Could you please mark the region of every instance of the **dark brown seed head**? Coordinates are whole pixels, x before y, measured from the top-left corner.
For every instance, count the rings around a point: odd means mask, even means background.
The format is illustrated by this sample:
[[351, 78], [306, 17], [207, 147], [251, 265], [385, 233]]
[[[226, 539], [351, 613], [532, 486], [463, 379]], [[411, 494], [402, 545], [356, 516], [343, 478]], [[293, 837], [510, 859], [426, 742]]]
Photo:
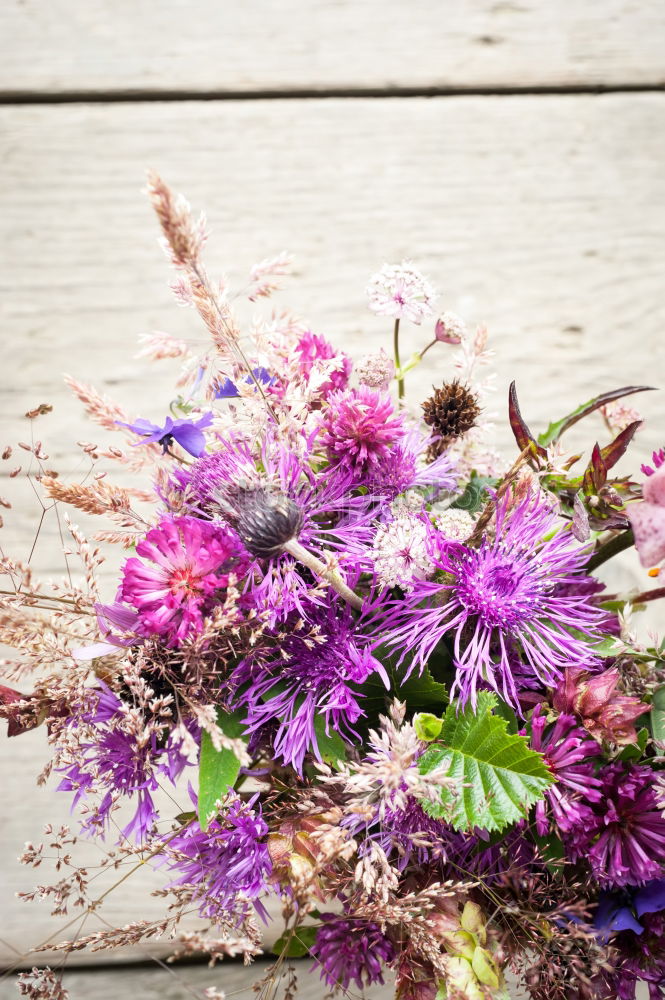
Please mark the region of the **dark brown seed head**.
[[475, 424], [480, 412], [477, 398], [470, 388], [456, 379], [437, 389], [422, 405], [425, 423], [431, 427], [437, 438], [428, 449], [428, 459], [432, 461], [444, 452], [454, 440], [468, 432]]

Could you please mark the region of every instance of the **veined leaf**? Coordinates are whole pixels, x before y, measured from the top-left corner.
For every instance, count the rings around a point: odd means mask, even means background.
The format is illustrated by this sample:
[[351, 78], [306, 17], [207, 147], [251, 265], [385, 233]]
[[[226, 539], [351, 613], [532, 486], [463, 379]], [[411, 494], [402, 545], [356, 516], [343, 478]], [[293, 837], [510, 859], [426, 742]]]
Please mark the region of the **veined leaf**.
[[550, 424], [546, 431], [539, 435], [538, 441], [540, 445], [546, 447], [558, 440], [564, 432], [581, 419], [607, 403], [631, 394], [643, 391], [651, 391], [655, 387], [643, 386], [629, 386], [601, 394], [581, 405], [560, 420]]
[[[228, 748], [216, 750], [209, 734], [204, 730], [201, 740], [199, 771], [199, 787], [198, 802], [199, 824], [204, 831], [216, 811], [215, 803], [226, 795], [227, 791], [234, 786], [239, 774], [240, 764], [235, 754]], [[217, 715], [217, 722], [225, 735], [233, 739], [241, 737], [245, 731], [240, 719], [240, 713], [229, 713], [219, 708]]]
[[276, 955], [283, 955], [288, 958], [300, 958], [306, 956], [316, 939], [318, 926], [305, 925], [307, 926], [298, 927], [292, 935], [284, 934], [275, 942], [270, 951]]
[[526, 737], [509, 733], [506, 720], [492, 713], [498, 701], [494, 694], [482, 691], [478, 696], [476, 711], [469, 703], [462, 712], [454, 705], [449, 706], [444, 717], [440, 743], [429, 748], [421, 758], [420, 769], [423, 774], [443, 765], [447, 767], [447, 774], [455, 780], [455, 788], [442, 790], [440, 802], [435, 804], [422, 802], [423, 807], [430, 815], [448, 820], [456, 830], [469, 830], [476, 827], [486, 830], [500, 830], [526, 816], [530, 807], [542, 798], [546, 789], [554, 780], [541, 755], [529, 748]]
[[316, 736], [316, 741], [321, 757], [325, 763], [335, 766], [341, 762], [345, 761], [347, 756], [345, 743], [337, 732], [330, 726], [329, 731], [326, 733], [326, 721], [324, 715], [318, 714], [314, 718], [314, 729]]

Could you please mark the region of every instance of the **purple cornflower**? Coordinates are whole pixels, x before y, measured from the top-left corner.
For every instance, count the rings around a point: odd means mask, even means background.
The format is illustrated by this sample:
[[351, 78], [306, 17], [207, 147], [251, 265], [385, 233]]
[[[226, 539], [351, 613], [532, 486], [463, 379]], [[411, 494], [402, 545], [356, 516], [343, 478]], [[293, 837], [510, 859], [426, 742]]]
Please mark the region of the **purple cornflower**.
[[405, 430], [402, 417], [395, 415], [392, 401], [389, 395], [365, 386], [334, 393], [330, 397], [324, 420], [321, 442], [326, 449], [331, 465], [341, 465], [353, 473], [359, 482], [369, 474], [378, 474], [382, 460], [387, 458], [396, 442], [403, 437]]
[[174, 440], [187, 452], [197, 458], [205, 451], [206, 441], [203, 429], [212, 425], [214, 414], [209, 411], [196, 421], [189, 419], [174, 419], [167, 415], [164, 425], [160, 426], [142, 418], [136, 420], [133, 424], [117, 421], [118, 424], [142, 436], [143, 440], [137, 444], [160, 443], [165, 454], [170, 447]]
[[[179, 472], [178, 479], [182, 485], [188, 484], [198, 506], [191, 511], [205, 517], [221, 518], [236, 526], [241, 513], [252, 535], [266, 527], [271, 530], [272, 514], [279, 515], [282, 506], [286, 514], [273, 524], [278, 535], [282, 529], [318, 558], [325, 561], [331, 550], [337, 554], [344, 572], [356, 575], [361, 565], [369, 564], [369, 549], [373, 538], [375, 513], [372, 496], [356, 495], [354, 476], [344, 468], [323, 475], [315, 473], [308, 460], [315, 441], [304, 436], [290, 447], [268, 435], [259, 456], [254, 456], [248, 443], [240, 437], [224, 442], [220, 449], [199, 459], [187, 473]], [[313, 592], [311, 574], [277, 544], [270, 552], [267, 543], [260, 553], [254, 550], [252, 597], [257, 606], [267, 610], [273, 623], [284, 618], [293, 611], [308, 618], [314, 605], [327, 603], [327, 591]]]
[[148, 836], [158, 815], [151, 793], [159, 788], [159, 776], [167, 777], [173, 785], [189, 762], [180, 742], [168, 738], [165, 743], [159, 739], [156, 731], [143, 728], [138, 719], [108, 687], [102, 684], [91, 696], [94, 704], [86, 706], [80, 716], [71, 718], [68, 725], [75, 729], [82, 724], [90, 728], [90, 740], [83, 739], [78, 745], [79, 754], [75, 762], [60, 769], [65, 776], [57, 788], [61, 791], [74, 791], [72, 810], [92, 793], [97, 792], [102, 796], [98, 804], [89, 810], [82, 828], [92, 835], [103, 835], [110, 822], [111, 813], [120, 797], [135, 798], [137, 805], [133, 817], [121, 832], [123, 837], [141, 842]]
[[638, 920], [645, 915], [665, 910], [665, 879], [656, 879], [639, 888], [632, 886], [625, 886], [622, 890], [601, 892], [598, 902], [598, 906], [594, 919], [594, 927], [604, 940], [614, 933], [629, 930], [641, 935], [644, 929]]
[[599, 773], [601, 798], [597, 801], [590, 801], [590, 809], [580, 816], [565, 837], [567, 851], [574, 860], [585, 859], [589, 862], [594, 876], [603, 886], [639, 885], [665, 874], [661, 859], [665, 856], [665, 821], [654, 786], [656, 777], [649, 766], [614, 763], [603, 767]]
[[545, 686], [554, 686], [566, 666], [592, 664], [596, 656], [588, 640], [600, 639], [603, 613], [583, 595], [563, 595], [556, 589], [562, 584], [574, 583], [581, 577], [588, 554], [575, 540], [540, 494], [528, 496], [511, 508], [508, 494], [497, 504], [495, 537], [485, 537], [476, 549], [458, 543], [444, 544], [432, 557], [440, 579], [415, 582], [412, 591], [401, 601], [387, 602], [382, 594], [376, 599], [373, 623], [377, 640], [401, 651], [400, 663], [408, 653], [414, 652], [413, 666], [422, 667], [446, 633], [454, 634], [454, 655], [457, 672], [451, 695], [458, 693], [462, 706], [470, 699], [474, 705], [478, 687], [488, 685], [519, 711], [517, 678], [512, 674], [518, 648], [522, 650], [523, 667]]
[[357, 919], [351, 919], [330, 913], [322, 913], [322, 925], [318, 930], [316, 940], [309, 952], [315, 961], [312, 970], [320, 966], [320, 975], [331, 988], [340, 987], [346, 991], [352, 982], [361, 990], [374, 983], [384, 984], [382, 965], [391, 963], [395, 958], [395, 949], [389, 938], [382, 932], [377, 924]]
[[369, 470], [362, 483], [372, 491], [380, 493], [392, 500], [400, 494], [414, 488], [428, 488], [428, 499], [435, 500], [443, 493], [450, 493], [456, 489], [455, 462], [444, 452], [428, 465], [423, 460], [432, 438], [416, 429], [410, 429], [387, 451], [378, 460]]
[[132, 556], [125, 562], [119, 597], [138, 610], [139, 618], [137, 629], [145, 636], [160, 636], [169, 646], [175, 646], [202, 627], [204, 617], [213, 609], [219, 592], [228, 585], [230, 575], [247, 564], [238, 541], [228, 528], [185, 516], [177, 518], [165, 515], [136, 547], [137, 558]]
[[[199, 915], [213, 921], [228, 917], [239, 897], [241, 901], [251, 900], [260, 916], [265, 919], [267, 913], [257, 897], [266, 890], [272, 867], [267, 845], [268, 826], [263, 818], [257, 794], [246, 803], [234, 793], [230, 793], [222, 811], [210, 821], [207, 830], [203, 831], [197, 821], [189, 823], [179, 834], [169, 840], [165, 850], [168, 868], [178, 874], [172, 886], [185, 885], [193, 889], [193, 901], [199, 904]], [[190, 795], [196, 807], [197, 799], [190, 789]]]
[[[531, 746], [543, 755], [546, 763], [557, 779], [557, 783], [546, 790], [545, 797], [550, 806], [555, 824], [561, 831], [568, 831], [575, 823], [579, 823], [590, 811], [587, 803], [601, 801], [601, 782], [595, 777], [594, 768], [588, 759], [596, 757], [600, 750], [599, 745], [578, 725], [574, 716], [561, 713], [551, 727], [541, 705], [537, 705], [533, 712], [531, 720]], [[545, 801], [540, 800], [535, 806], [536, 828], [539, 834], [544, 836], [548, 833], [550, 824]]]
[[352, 360], [342, 352], [337, 351], [333, 345], [323, 337], [308, 331], [297, 342], [295, 349], [303, 375], [308, 379], [313, 367], [320, 361], [326, 361], [337, 360], [338, 366], [318, 388], [318, 393], [325, 399], [331, 392], [346, 389], [352, 369]]
[[[247, 375], [244, 380], [245, 384], [253, 385], [257, 382], [261, 385], [268, 387], [273, 385], [276, 381], [276, 377], [271, 375], [269, 371], [264, 367], [259, 366], [252, 369], [254, 379]], [[238, 398], [239, 394], [237, 386], [228, 376], [224, 381], [219, 383], [215, 388], [214, 399]]]
[[320, 718], [327, 734], [331, 728], [347, 738], [356, 736], [352, 727], [364, 713], [356, 686], [362, 684], [370, 674], [377, 673], [388, 689], [389, 681], [382, 665], [369, 652], [354, 633], [354, 622], [349, 608], [333, 607], [313, 610], [310, 616], [311, 628], [296, 620], [288, 620], [284, 632], [277, 636], [275, 650], [266, 654], [263, 650], [241, 661], [231, 680], [239, 692], [238, 705], [247, 707], [246, 728], [252, 734], [264, 728], [272, 735], [274, 756], [292, 765], [300, 775], [306, 753], [310, 751], [321, 761], [315, 725]]

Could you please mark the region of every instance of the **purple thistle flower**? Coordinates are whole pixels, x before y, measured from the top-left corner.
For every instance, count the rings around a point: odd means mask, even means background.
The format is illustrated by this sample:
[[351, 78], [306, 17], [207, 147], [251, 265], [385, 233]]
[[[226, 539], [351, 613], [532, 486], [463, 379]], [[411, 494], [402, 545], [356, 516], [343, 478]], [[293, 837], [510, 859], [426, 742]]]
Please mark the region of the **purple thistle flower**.
[[246, 728], [252, 735], [265, 728], [272, 736], [274, 754], [301, 774], [306, 753], [311, 752], [321, 761], [315, 728], [316, 719], [321, 717], [327, 733], [331, 728], [349, 739], [356, 735], [352, 727], [364, 713], [360, 696], [353, 686], [363, 683], [371, 673], [377, 673], [388, 689], [389, 681], [382, 665], [360, 643], [354, 632], [353, 618], [347, 606], [314, 610], [310, 617], [314, 629], [302, 628], [302, 622], [287, 622], [285, 633], [276, 636], [276, 649], [268, 653], [261, 651], [241, 662], [231, 678], [237, 692], [238, 707], [247, 706]]
[[423, 434], [417, 429], [411, 429], [406, 432], [377, 462], [369, 471], [362, 484], [366, 486], [372, 491], [382, 494], [392, 500], [400, 494], [414, 488], [428, 488], [428, 500], [434, 501], [444, 493], [450, 493], [456, 489], [455, 466], [454, 461], [444, 452], [431, 463], [425, 464], [422, 460], [432, 440], [431, 436]]
[[374, 983], [383, 984], [383, 965], [395, 961], [395, 950], [393, 944], [375, 923], [345, 917], [324, 912], [321, 916], [322, 923], [310, 952], [315, 961], [312, 970], [320, 966], [320, 975], [331, 988], [338, 987], [346, 991], [352, 982], [361, 990]]
[[[315, 473], [308, 461], [314, 442], [312, 438], [302, 437], [292, 448], [268, 436], [257, 459], [247, 442], [240, 437], [224, 442], [220, 449], [199, 459], [187, 473], [179, 472], [177, 478], [181, 485], [189, 485], [198, 506], [189, 508], [200, 516], [220, 518], [237, 527], [239, 516], [251, 523], [252, 515], [246, 500], [256, 500], [257, 532], [269, 512], [260, 507], [287, 505], [291, 513], [288, 519], [295, 539], [318, 558], [324, 560], [330, 550], [338, 554], [343, 569], [354, 576], [369, 557], [375, 514], [372, 497], [356, 495], [354, 476], [344, 468], [322, 475]], [[269, 612], [273, 624], [293, 611], [308, 618], [313, 606], [327, 602], [327, 592], [313, 593], [311, 574], [277, 544], [274, 552], [256, 553], [247, 578], [253, 578], [252, 597], [256, 604]], [[275, 529], [288, 527], [280, 522]]]
[[358, 388], [332, 394], [325, 415], [321, 442], [326, 448], [331, 465], [341, 465], [353, 473], [359, 483], [368, 474], [378, 474], [381, 461], [387, 457], [395, 444], [404, 434], [403, 417], [395, 415], [392, 401], [389, 395], [363, 385]]
[[603, 612], [591, 605], [585, 596], [560, 594], [558, 586], [575, 582], [581, 577], [588, 554], [561, 525], [555, 513], [540, 495], [529, 496], [510, 509], [508, 493], [497, 505], [495, 538], [485, 537], [478, 548], [444, 543], [432, 559], [441, 579], [415, 582], [413, 590], [400, 601], [386, 602], [383, 594], [376, 599], [373, 623], [378, 641], [401, 650], [400, 663], [408, 653], [415, 652], [413, 664], [422, 667], [446, 633], [454, 634], [454, 654], [457, 673], [450, 697], [458, 691], [461, 704], [475, 701], [479, 687], [487, 685], [519, 711], [518, 688], [512, 667], [520, 649], [524, 667], [545, 686], [554, 686], [567, 665], [590, 665], [596, 657], [590, 643], [576, 633], [582, 631], [589, 640], [600, 639]]
[[72, 811], [93, 792], [103, 793], [101, 800], [88, 814], [81, 827], [91, 835], [103, 835], [110, 822], [111, 813], [117, 801], [122, 797], [135, 798], [137, 803], [134, 815], [121, 832], [123, 837], [141, 842], [147, 838], [158, 815], [151, 793], [159, 788], [159, 776], [167, 777], [173, 785], [189, 762], [179, 742], [168, 738], [162, 746], [153, 730], [146, 741], [126, 713], [126, 705], [105, 685], [101, 684], [90, 696], [96, 699], [93, 705], [87, 705], [79, 717], [73, 717], [67, 724], [73, 728], [86, 723], [90, 728], [90, 741], [78, 744], [80, 754], [75, 762], [58, 770], [65, 775], [58, 787], [58, 791], [73, 791]]
[[638, 885], [663, 875], [665, 870], [662, 861], [665, 856], [665, 820], [654, 788], [655, 774], [648, 766], [614, 763], [603, 767], [599, 773], [601, 797], [596, 801], [591, 800], [589, 809], [576, 820], [565, 839], [567, 850], [573, 860], [584, 859], [588, 860], [595, 878], [604, 886]]
[[199, 457], [205, 450], [206, 440], [202, 429], [212, 425], [214, 414], [209, 411], [196, 421], [188, 419], [174, 419], [167, 415], [164, 425], [160, 426], [142, 418], [136, 420], [133, 424], [117, 421], [120, 426], [125, 427], [142, 436], [143, 441], [136, 444], [160, 443], [165, 454], [174, 440], [187, 452], [195, 457]]
[[347, 355], [336, 350], [334, 346], [322, 336], [307, 332], [301, 336], [296, 345], [295, 351], [299, 358], [299, 366], [304, 376], [308, 379], [313, 366], [319, 361], [327, 361], [339, 358], [339, 366], [320, 386], [318, 391], [325, 399], [331, 392], [346, 389], [352, 369], [352, 361]]
[[[177, 835], [169, 840], [164, 852], [167, 858], [167, 867], [179, 875], [171, 885], [193, 887], [193, 901], [199, 903], [199, 915], [213, 921], [228, 917], [236, 901], [251, 900], [260, 916], [265, 919], [267, 913], [257, 897], [267, 889], [272, 866], [266, 841], [269, 830], [257, 801], [258, 794], [247, 802], [230, 792], [222, 811], [210, 821], [205, 832], [196, 821], [189, 824]], [[190, 796], [196, 808], [197, 799], [190, 788]]]
[[160, 636], [169, 646], [176, 646], [191, 634], [201, 629], [204, 617], [213, 609], [220, 591], [228, 585], [230, 576], [234, 571], [242, 572], [248, 563], [235, 536], [226, 526], [216, 526], [194, 518], [165, 516], [136, 547], [137, 557], [131, 557], [125, 562], [119, 596], [138, 610], [137, 630], [145, 636]]
[[[599, 802], [601, 798], [601, 781], [595, 777], [594, 767], [588, 759], [597, 757], [600, 751], [598, 743], [588, 735], [584, 729], [578, 726], [574, 715], [560, 714], [553, 726], [549, 726], [541, 705], [537, 705], [533, 712], [531, 720], [531, 746], [543, 755], [546, 763], [557, 779], [557, 783], [546, 790], [545, 797], [550, 806], [555, 824], [561, 831], [569, 831], [573, 825], [580, 822], [590, 811], [587, 802]], [[536, 828], [539, 834], [544, 836], [548, 833], [550, 825], [545, 802], [541, 800], [535, 806]]]

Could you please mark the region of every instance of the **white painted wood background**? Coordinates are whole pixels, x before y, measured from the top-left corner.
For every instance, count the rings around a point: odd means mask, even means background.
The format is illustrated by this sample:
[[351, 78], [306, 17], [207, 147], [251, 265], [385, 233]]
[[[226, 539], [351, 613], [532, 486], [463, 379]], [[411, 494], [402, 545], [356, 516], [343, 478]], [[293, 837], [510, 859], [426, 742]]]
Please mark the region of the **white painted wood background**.
[[[81, 421], [81, 411], [62, 386], [63, 371], [95, 383], [138, 415], [158, 418], [169, 401], [173, 367], [135, 361], [137, 336], [155, 329], [199, 337], [194, 315], [173, 305], [150, 211], [141, 192], [145, 167], [154, 166], [210, 219], [209, 267], [241, 282], [252, 262], [286, 248], [296, 255], [297, 276], [276, 300], [309, 318], [313, 327], [358, 354], [388, 342], [388, 327], [365, 309], [365, 279], [381, 263], [411, 256], [441, 290], [441, 306], [489, 325], [497, 362], [497, 439], [508, 454], [512, 444], [504, 414], [507, 383], [516, 377], [525, 416], [536, 426], [596, 392], [621, 384], [665, 381], [663, 272], [665, 217], [664, 7], [655, 0], [562, 0], [420, 0], [406, 5], [397, 0], [200, 2], [129, 0], [7, 0], [0, 10], [0, 214], [1, 444], [27, 437], [23, 411], [45, 400], [56, 408], [36, 429], [60, 467], [73, 475], [82, 462], [74, 440], [108, 441], [108, 436]], [[32, 873], [13, 862], [25, 839], [38, 840], [42, 823], [66, 819], [65, 796], [31, 786], [45, 751], [43, 733], [0, 743], [2, 786], [0, 959], [5, 962], [58, 929], [43, 908], [13, 901], [14, 891], [31, 886]], [[156, 910], [146, 891], [160, 880], [143, 871], [108, 908], [107, 920], [134, 920]], [[2, 541], [25, 556], [38, 508], [25, 491], [7, 516]], [[660, 393], [635, 399], [648, 421], [638, 448], [644, 456], [665, 437]], [[444, 349], [407, 384], [415, 401], [447, 373]], [[48, 574], [62, 573], [54, 526], [47, 525], [34, 560]], [[645, 582], [642, 571], [629, 559], [614, 580], [639, 587]], [[104, 997], [115, 987], [98, 985], [86, 995]], [[15, 480], [0, 485], [0, 493], [17, 495]], [[581, 426], [576, 441], [602, 427]]]

